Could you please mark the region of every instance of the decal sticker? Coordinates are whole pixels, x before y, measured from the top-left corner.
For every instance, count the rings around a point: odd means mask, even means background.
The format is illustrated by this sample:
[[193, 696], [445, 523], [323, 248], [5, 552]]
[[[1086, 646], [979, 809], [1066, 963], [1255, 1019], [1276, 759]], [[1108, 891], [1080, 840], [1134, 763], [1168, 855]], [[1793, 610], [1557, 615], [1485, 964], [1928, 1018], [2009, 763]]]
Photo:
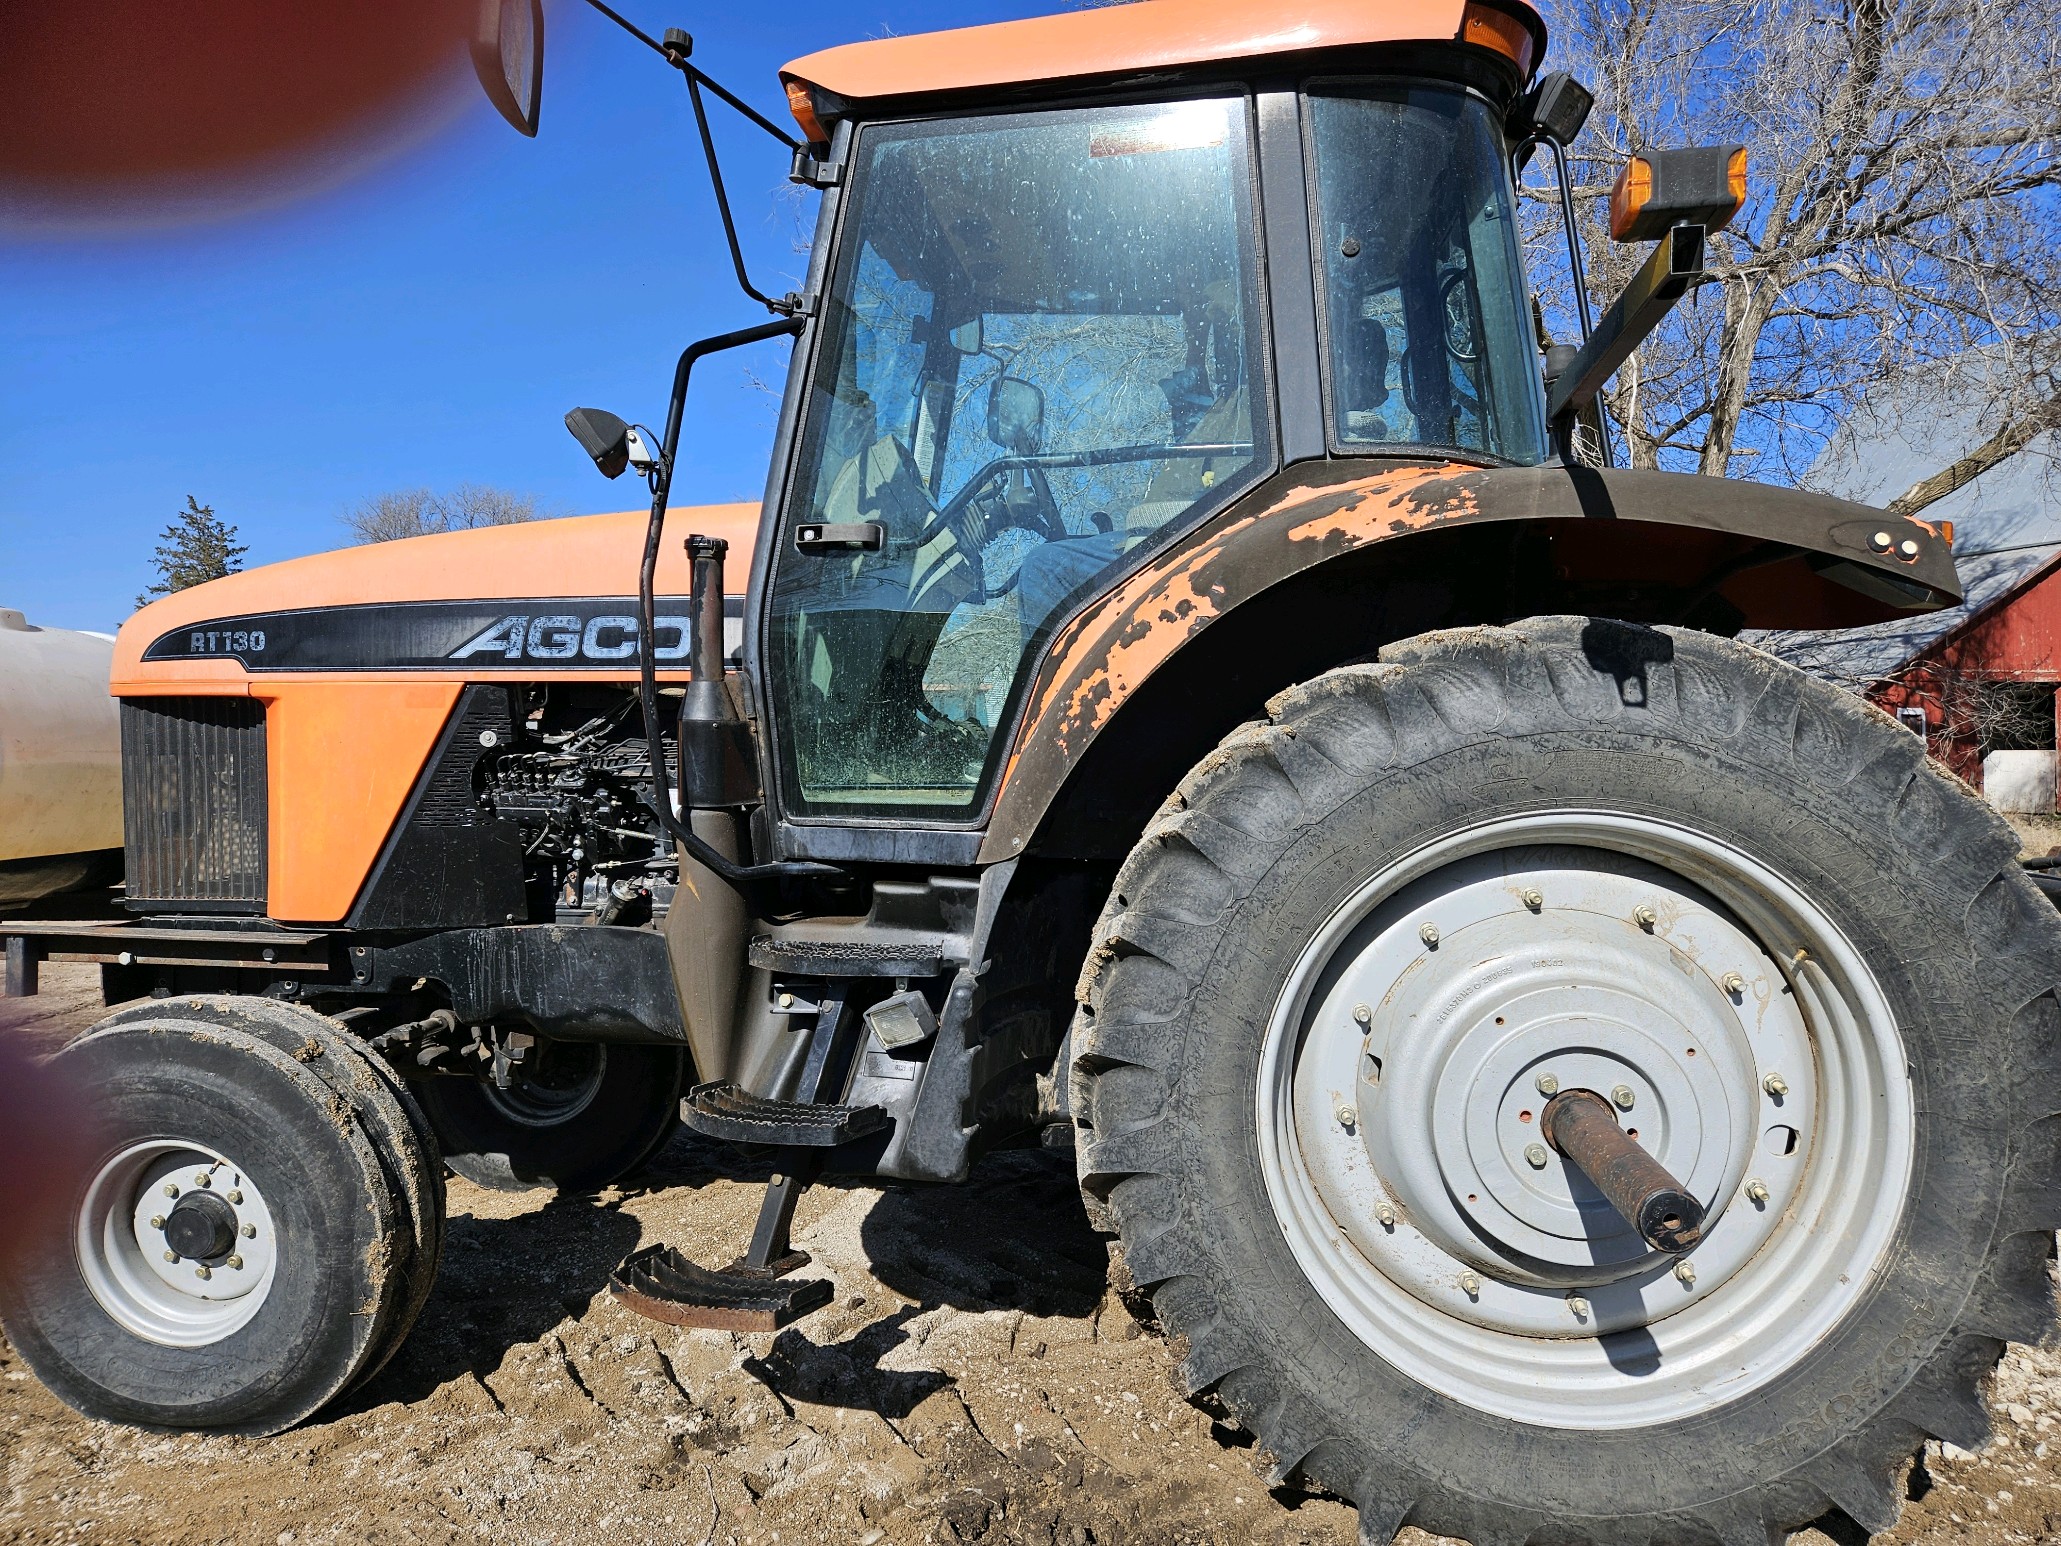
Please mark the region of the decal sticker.
[[[619, 597], [375, 604], [257, 614], [215, 620], [166, 632], [142, 654], [145, 662], [230, 658], [252, 671], [427, 670], [573, 670], [612, 666], [634, 670], [639, 629], [634, 601]], [[688, 658], [689, 599], [675, 596], [658, 598], [654, 656], [659, 663], [676, 665]], [[742, 645], [742, 597], [725, 597], [725, 655], [734, 657]]]

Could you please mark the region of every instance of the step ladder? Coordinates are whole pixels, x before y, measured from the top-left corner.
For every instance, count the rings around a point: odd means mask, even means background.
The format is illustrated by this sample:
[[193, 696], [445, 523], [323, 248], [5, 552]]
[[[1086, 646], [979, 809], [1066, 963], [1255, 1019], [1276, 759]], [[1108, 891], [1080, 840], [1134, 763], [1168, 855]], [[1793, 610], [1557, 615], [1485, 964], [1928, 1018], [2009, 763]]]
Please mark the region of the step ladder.
[[827, 1279], [792, 1279], [788, 1275], [810, 1264], [809, 1255], [792, 1247], [789, 1230], [800, 1195], [821, 1173], [829, 1148], [882, 1129], [889, 1120], [883, 1107], [834, 1104], [819, 1097], [845, 1085], [864, 1021], [850, 1009], [848, 984], [832, 983], [824, 993], [794, 1101], [760, 1098], [727, 1081], [697, 1085], [683, 1100], [683, 1121], [693, 1130], [728, 1142], [775, 1147], [779, 1154], [747, 1252], [723, 1269], [700, 1266], [676, 1249], [660, 1244], [643, 1247], [626, 1258], [609, 1280], [610, 1293], [626, 1307], [652, 1319], [679, 1326], [747, 1332], [775, 1331], [829, 1302], [833, 1291]]

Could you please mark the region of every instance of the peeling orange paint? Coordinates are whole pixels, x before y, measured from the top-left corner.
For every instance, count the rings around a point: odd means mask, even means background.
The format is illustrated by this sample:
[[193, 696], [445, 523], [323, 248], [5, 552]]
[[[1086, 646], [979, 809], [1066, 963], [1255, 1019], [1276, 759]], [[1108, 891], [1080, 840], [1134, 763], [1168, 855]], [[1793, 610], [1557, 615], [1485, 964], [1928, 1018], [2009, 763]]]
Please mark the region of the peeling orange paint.
[[1281, 533], [1286, 542], [1310, 541], [1347, 548], [1478, 513], [1478, 502], [1460, 486], [1443, 504], [1413, 499], [1426, 484], [1453, 477], [1451, 463], [1398, 468], [1335, 486], [1294, 488], [1270, 505], [1228, 521], [1199, 546], [1177, 556], [1165, 568], [1146, 568], [1084, 614], [1059, 637], [1041, 689], [1005, 770], [1004, 788], [1023, 752], [1023, 737], [1048, 722], [1063, 755], [1069, 756], [1106, 723], [1122, 703], [1188, 639], [1224, 611], [1224, 584], [1210, 576], [1233, 542], [1253, 528], [1299, 512], [1319, 511]]

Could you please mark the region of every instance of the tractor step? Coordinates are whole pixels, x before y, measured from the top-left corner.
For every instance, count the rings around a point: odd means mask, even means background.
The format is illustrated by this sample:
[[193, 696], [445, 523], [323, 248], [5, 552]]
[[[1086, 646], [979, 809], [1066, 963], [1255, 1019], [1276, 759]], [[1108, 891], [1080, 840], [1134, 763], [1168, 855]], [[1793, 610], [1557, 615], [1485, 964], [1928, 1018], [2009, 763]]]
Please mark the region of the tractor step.
[[782, 1147], [828, 1148], [879, 1130], [889, 1122], [883, 1107], [782, 1101], [758, 1097], [727, 1081], [695, 1086], [682, 1100], [682, 1118], [689, 1128], [706, 1136], [734, 1142]]
[[657, 1243], [634, 1252], [622, 1262], [608, 1282], [611, 1294], [630, 1309], [650, 1319], [684, 1327], [749, 1332], [774, 1332], [829, 1302], [833, 1295], [832, 1283], [823, 1279], [786, 1280], [779, 1275], [810, 1263], [806, 1252], [791, 1251], [761, 1268], [741, 1261], [719, 1271], [701, 1267], [674, 1249]]

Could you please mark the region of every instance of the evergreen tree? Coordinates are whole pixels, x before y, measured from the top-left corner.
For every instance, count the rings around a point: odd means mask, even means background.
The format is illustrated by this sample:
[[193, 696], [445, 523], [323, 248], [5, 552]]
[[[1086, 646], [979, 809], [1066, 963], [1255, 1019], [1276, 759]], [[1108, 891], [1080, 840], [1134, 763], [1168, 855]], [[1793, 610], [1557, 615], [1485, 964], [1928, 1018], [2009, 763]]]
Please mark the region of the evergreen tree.
[[187, 495], [187, 506], [162, 533], [153, 561], [160, 577], [137, 598], [138, 607], [173, 593], [240, 570], [248, 546], [237, 544], [238, 529], [218, 519], [212, 506], [201, 506], [191, 494]]

